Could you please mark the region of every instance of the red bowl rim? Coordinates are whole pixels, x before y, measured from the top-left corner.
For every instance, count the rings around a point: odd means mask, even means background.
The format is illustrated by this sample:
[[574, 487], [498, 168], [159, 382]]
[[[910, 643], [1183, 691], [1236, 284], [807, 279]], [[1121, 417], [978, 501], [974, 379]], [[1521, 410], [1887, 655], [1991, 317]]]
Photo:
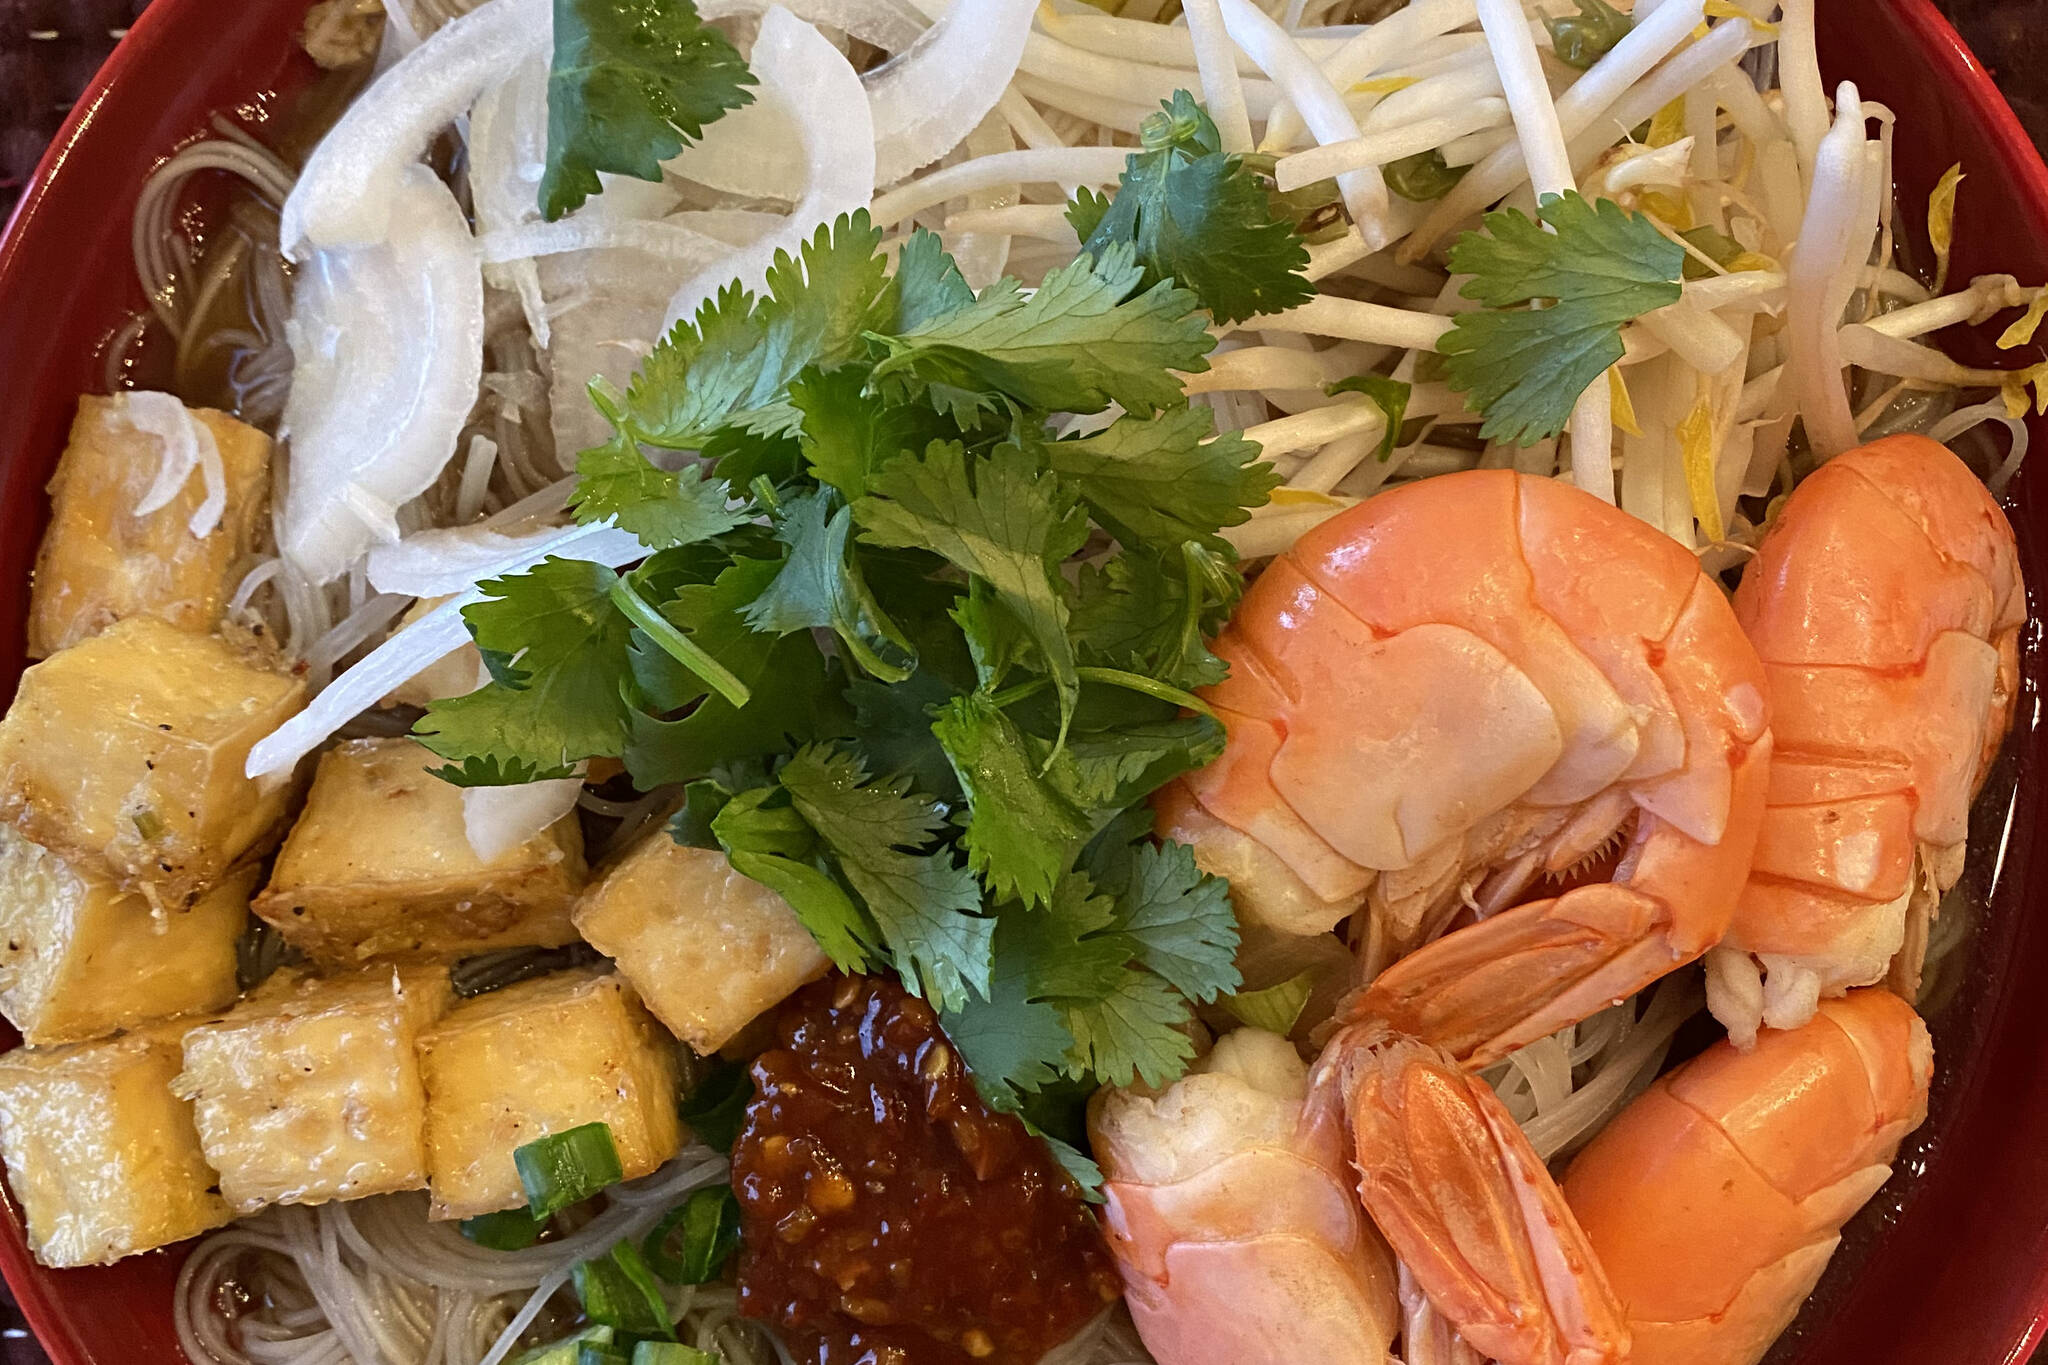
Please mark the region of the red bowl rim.
[[[1991, 134], [1991, 144], [2011, 193], [2033, 218], [2048, 223], [2048, 164], [1991, 75], [1932, 0], [1888, 0], [1893, 11], [1918, 40], [1934, 77], [1941, 79]], [[104, 105], [116, 98], [127, 74], [153, 59], [163, 37], [185, 12], [206, 4], [210, 0], [157, 0], [136, 19], [76, 103], [38, 163], [22, 197], [0, 233], [0, 298], [14, 291], [28, 253], [24, 245], [53, 179], [83, 140]], [[70, 1334], [71, 1316], [50, 1276], [42, 1271], [20, 1240], [0, 1235], [0, 1271], [37, 1338], [58, 1365], [92, 1365]], [[2048, 1335], [2048, 1261], [2030, 1271], [2033, 1316], [2000, 1365], [2013, 1365], [2028, 1358]]]

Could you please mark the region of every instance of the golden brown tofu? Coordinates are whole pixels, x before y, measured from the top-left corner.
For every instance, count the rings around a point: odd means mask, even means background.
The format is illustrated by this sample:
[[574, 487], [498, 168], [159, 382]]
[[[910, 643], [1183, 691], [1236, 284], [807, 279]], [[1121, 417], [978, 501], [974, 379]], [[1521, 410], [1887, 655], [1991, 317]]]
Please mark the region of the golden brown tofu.
[[256, 899], [254, 909], [287, 940], [319, 962], [344, 963], [391, 955], [452, 956], [511, 946], [558, 946], [575, 940], [570, 911], [586, 876], [580, 829], [572, 813], [536, 837], [487, 861], [476, 857], [464, 830], [462, 791], [430, 773], [441, 761], [411, 739], [352, 740], [322, 754], [303, 814], [288, 835], [268, 885]]
[[78, 870], [6, 826], [0, 826], [0, 1012], [35, 1046], [85, 1041], [153, 1020], [220, 1009], [236, 998], [236, 945], [248, 918], [248, 901], [258, 873], [253, 866], [236, 871], [185, 909], [156, 915], [144, 897], [122, 893], [102, 876]]
[[219, 637], [186, 633], [152, 617], [132, 617], [28, 669], [0, 729], [0, 814], [30, 839], [164, 907], [182, 908], [275, 834], [290, 794], [288, 783], [258, 783], [242, 774], [249, 748], [304, 705], [304, 683], [252, 659]]
[[614, 961], [655, 1015], [700, 1054], [714, 1053], [754, 1018], [824, 971], [830, 964], [785, 900], [767, 887], [736, 872], [721, 852], [680, 846], [665, 833], [656, 832], [586, 890], [575, 911], [575, 925], [585, 939]]
[[420, 1057], [428, 1094], [426, 1131], [433, 1218], [461, 1218], [520, 1205], [526, 1199], [513, 1161], [515, 1148], [544, 1136], [596, 1121], [609, 1124], [626, 1178], [648, 1174], [677, 1153], [681, 1146], [675, 1045], [622, 977], [601, 967], [560, 972], [503, 988], [459, 1005], [420, 1039]]
[[179, 1095], [192, 1101], [203, 1152], [220, 1177], [220, 1193], [239, 1214], [271, 1203], [313, 1204], [425, 1187], [427, 1176], [423, 1135], [425, 1096], [415, 1050], [417, 1035], [445, 1012], [452, 998], [446, 972], [437, 968], [380, 966], [332, 979], [293, 971], [280, 972], [218, 1022], [202, 1024], [184, 1035], [183, 1070], [173, 1085]]
[[136, 514], [166, 458], [165, 439], [131, 421], [133, 395], [81, 396], [65, 453], [50, 483], [53, 519], [43, 539], [34, 577], [28, 633], [28, 653], [43, 658], [99, 632], [116, 620], [138, 615], [155, 616], [183, 630], [207, 634], [220, 622], [242, 560], [254, 549], [268, 500], [271, 440], [261, 432], [217, 410], [187, 410], [195, 439], [210, 439], [220, 457], [225, 482], [226, 508], [207, 535], [195, 538], [189, 527], [206, 496], [200, 474], [195, 471], [167, 504], [145, 515]]
[[108, 1040], [54, 1049], [20, 1049], [0, 1057], [0, 1147], [14, 1194], [24, 1211], [31, 1248], [43, 1264], [53, 1266], [101, 1264], [197, 1235], [227, 1222], [233, 1213], [217, 1191], [215, 1175], [203, 1158], [190, 1104], [173, 1094], [170, 1083], [181, 1065], [180, 1025], [164, 1023]]

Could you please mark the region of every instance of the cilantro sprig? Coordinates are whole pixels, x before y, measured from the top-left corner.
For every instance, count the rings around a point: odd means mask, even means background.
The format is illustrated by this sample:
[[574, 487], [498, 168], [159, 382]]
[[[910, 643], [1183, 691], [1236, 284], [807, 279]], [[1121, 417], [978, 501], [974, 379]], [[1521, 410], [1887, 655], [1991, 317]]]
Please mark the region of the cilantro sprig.
[[1314, 295], [1315, 288], [1302, 273], [1310, 260], [1294, 220], [1275, 211], [1274, 195], [1240, 155], [1224, 154], [1216, 124], [1184, 89], [1141, 123], [1142, 150], [1130, 155], [1113, 198], [1083, 187], [1066, 214], [1088, 253], [1099, 257], [1113, 244], [1132, 246], [1147, 286], [1169, 279], [1192, 291], [1219, 321], [1231, 322], [1292, 307]]
[[552, 222], [601, 190], [598, 171], [659, 181], [662, 161], [673, 157], [727, 111], [751, 102], [754, 79], [731, 42], [701, 19], [692, 0], [554, 0], [554, 47], [547, 94], [549, 117], [547, 155], [539, 192], [541, 212]]
[[[1032, 1115], [1048, 1086], [1171, 1079], [1187, 1061], [1190, 1008], [1236, 989], [1236, 930], [1222, 883], [1200, 872], [1187, 849], [1150, 842], [1149, 794], [1222, 750], [1223, 728], [1190, 693], [1225, 673], [1206, 645], [1241, 590], [1224, 528], [1244, 522], [1278, 481], [1255, 447], [1188, 404], [1177, 374], [1205, 369], [1213, 314], [1136, 241], [1106, 240], [1029, 291], [1009, 279], [975, 293], [931, 234], [913, 233], [891, 263], [865, 213], [853, 213], [776, 260], [760, 296], [729, 287], [664, 336], [624, 390], [592, 385], [612, 437], [580, 456], [575, 516], [632, 530], [651, 553], [626, 571], [558, 560], [493, 582], [465, 615], [493, 676], [477, 693], [434, 703], [416, 730], [457, 781], [504, 784], [569, 773], [584, 758], [618, 758], [636, 789], [684, 791], [672, 835], [726, 853], [736, 869], [782, 894], [834, 963], [846, 971], [892, 971], [938, 1006], [991, 1102]], [[1069, 436], [1074, 415], [1122, 410]]]
[[1574, 193], [1545, 196], [1538, 209], [1539, 221], [1513, 209], [1486, 213], [1481, 232], [1466, 232], [1449, 251], [1451, 272], [1471, 276], [1460, 292], [1485, 307], [1455, 315], [1454, 325], [1439, 343], [1452, 388], [1467, 392], [1474, 407], [1485, 416], [1482, 436], [1527, 445], [1563, 431], [1578, 396], [1623, 355], [1620, 327], [1641, 315], [1680, 300], [1685, 248], [1665, 238], [1647, 218], [1626, 211], [1608, 199], [1593, 203]]

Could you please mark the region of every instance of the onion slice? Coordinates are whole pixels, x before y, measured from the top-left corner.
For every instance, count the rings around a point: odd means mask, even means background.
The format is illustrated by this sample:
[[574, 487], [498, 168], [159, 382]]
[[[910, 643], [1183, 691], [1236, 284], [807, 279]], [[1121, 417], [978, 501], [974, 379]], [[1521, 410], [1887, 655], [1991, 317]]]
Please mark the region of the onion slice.
[[161, 510], [177, 497], [195, 468], [201, 473], [204, 496], [188, 520], [188, 532], [195, 538], [205, 538], [219, 525], [226, 506], [225, 468], [212, 432], [173, 394], [150, 391], [136, 391], [124, 394], [123, 414], [134, 429], [157, 437], [162, 444], [164, 458], [151, 484], [133, 510], [136, 516], [145, 516]]
[[988, 115], [1014, 76], [1032, 26], [1035, 0], [951, 0], [943, 16], [907, 50], [875, 71], [867, 81], [876, 145], [873, 187], [890, 185], [951, 151]]
[[472, 568], [478, 575], [467, 588], [384, 641], [315, 696], [309, 705], [251, 748], [245, 767], [247, 777], [259, 778], [288, 771], [347, 722], [399, 686], [470, 641], [460, 610], [482, 596], [473, 583], [522, 570], [550, 557], [585, 560], [616, 568], [644, 557], [648, 550], [636, 540], [606, 523], [566, 528], [545, 542], [527, 545], [484, 568]]
[[322, 249], [310, 259], [298, 280], [288, 332], [295, 370], [282, 428], [292, 441], [292, 466], [279, 532], [280, 551], [313, 583], [330, 582], [376, 540], [396, 540], [395, 510], [428, 488], [454, 453], [480, 384], [485, 323], [481, 275], [464, 213], [449, 189], [423, 165], [405, 167], [390, 205], [389, 238], [371, 245]]
[[662, 330], [666, 332], [729, 282], [758, 291], [778, 253], [795, 254], [815, 227], [868, 204], [874, 182], [875, 158], [874, 124], [861, 81], [845, 57], [814, 28], [778, 5], [768, 9], [750, 60], [763, 102], [773, 99], [795, 116], [807, 167], [804, 194], [783, 226], [687, 279], [671, 298]]
[[368, 580], [375, 591], [422, 598], [444, 596], [466, 591], [483, 581], [526, 569], [548, 556], [623, 562], [648, 552], [634, 536], [607, 523], [566, 529], [555, 525], [523, 534], [507, 534], [486, 524], [421, 531], [397, 543], [372, 549], [367, 564]]
[[488, 863], [535, 838], [575, 809], [584, 784], [579, 776], [507, 786], [468, 787], [461, 792], [465, 834], [474, 854]]
[[433, 137], [535, 53], [546, 55], [552, 48], [552, 7], [548, 0], [492, 0], [446, 25], [405, 56], [358, 97], [315, 148], [283, 209], [279, 239], [286, 256], [302, 260], [311, 248], [373, 245], [388, 234], [407, 169], [419, 161]]

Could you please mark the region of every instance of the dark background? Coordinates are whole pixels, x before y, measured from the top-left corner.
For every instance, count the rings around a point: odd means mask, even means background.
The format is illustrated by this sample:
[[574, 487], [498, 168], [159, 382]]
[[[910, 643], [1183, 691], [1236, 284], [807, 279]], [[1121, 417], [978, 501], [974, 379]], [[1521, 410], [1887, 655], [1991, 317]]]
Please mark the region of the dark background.
[[[74, 99], [148, 0], [0, 0], [0, 218], [11, 210], [50, 137], [58, 130]], [[2036, 142], [2048, 147], [2048, 62], [2042, 62], [2038, 28], [2048, 16], [2048, 0], [1939, 0], [1943, 8], [1996, 77]], [[0, 1288], [0, 1365], [48, 1365], [4, 1289]], [[2048, 1365], [2047, 1350], [2033, 1364]], [[237, 0], [212, 0], [225, 6]]]

